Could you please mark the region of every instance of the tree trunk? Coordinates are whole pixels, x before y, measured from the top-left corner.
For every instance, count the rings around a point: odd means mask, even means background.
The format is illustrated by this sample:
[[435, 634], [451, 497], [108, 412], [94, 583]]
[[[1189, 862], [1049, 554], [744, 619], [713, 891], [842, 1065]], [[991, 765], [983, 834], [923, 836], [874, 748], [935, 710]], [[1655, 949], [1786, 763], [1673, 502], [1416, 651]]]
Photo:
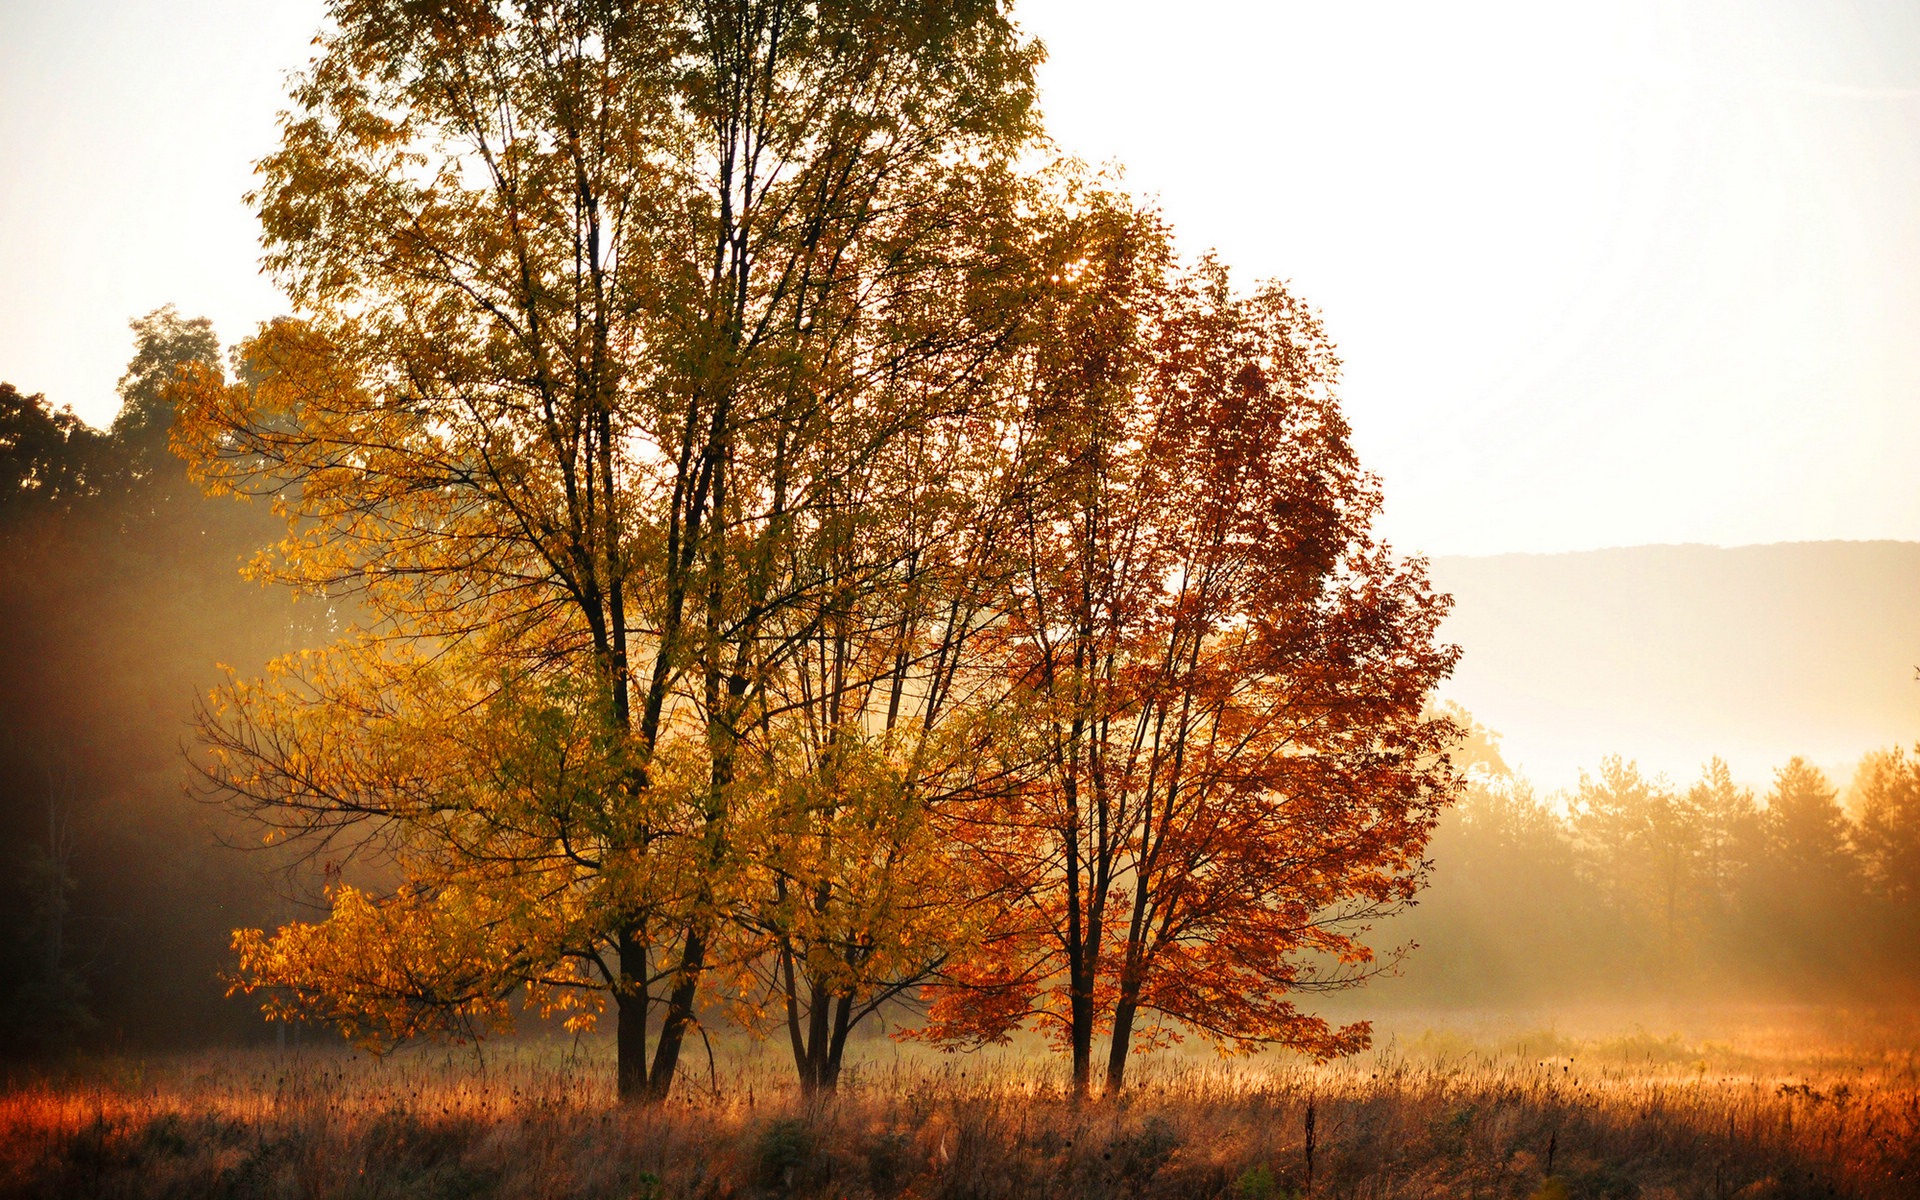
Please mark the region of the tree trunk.
[[1107, 1067], [1105, 1090], [1108, 1095], [1117, 1095], [1123, 1089], [1125, 1066], [1130, 1049], [1132, 1025], [1137, 1011], [1137, 999], [1129, 995], [1123, 995], [1115, 1006], [1112, 1036]]
[[806, 1038], [806, 1053], [800, 1075], [803, 1094], [812, 1095], [823, 1089], [825, 1083], [830, 999], [825, 988], [815, 980], [809, 987], [809, 1002]]
[[[783, 944], [780, 959], [788, 1033], [797, 1076], [804, 1091], [806, 1086], [808, 1057], [805, 1037], [801, 1027], [795, 965], [790, 947]], [[784, 884], [776, 884], [780, 897], [784, 899]]]
[[622, 930], [619, 940], [620, 985], [616, 992], [617, 1025], [616, 1030], [616, 1050], [617, 1096], [622, 1103], [635, 1103], [647, 1099], [647, 1036], [648, 1000], [645, 951], [632, 929]]
[[1091, 1094], [1091, 1065], [1095, 1020], [1095, 990], [1103, 947], [1104, 899], [1103, 873], [1089, 870], [1088, 895], [1089, 914], [1085, 924], [1086, 940], [1080, 958], [1080, 980], [1073, 995], [1073, 1033], [1076, 1097], [1085, 1098]]
[[699, 976], [704, 960], [705, 943], [697, 931], [688, 931], [686, 946], [675, 987], [668, 999], [668, 1008], [659, 1037], [648, 1085], [648, 1097], [654, 1101], [663, 1101], [669, 1094], [685, 1037], [694, 1020], [693, 1006]]
[[1090, 1091], [1092, 1023], [1092, 967], [1082, 919], [1082, 867], [1079, 856], [1079, 817], [1076, 781], [1070, 774], [1063, 783], [1068, 812], [1066, 834], [1067, 947], [1069, 996], [1069, 1041], [1072, 1063], [1072, 1095], [1076, 1101], [1085, 1099]]
[[[1131, 1049], [1131, 1031], [1137, 1013], [1147, 967], [1146, 945], [1150, 872], [1143, 870], [1137, 873], [1128, 935], [1115, 1007], [1106, 1081], [1106, 1092], [1110, 1095], [1118, 1094], [1123, 1088], [1126, 1061]], [[1146, 841], [1148, 832], [1143, 829], [1142, 840]]]
[[1091, 1003], [1076, 992], [1072, 1002], [1071, 1050], [1073, 1098], [1077, 1101], [1088, 1099], [1091, 1092]]
[[836, 999], [832, 1035], [825, 1063], [822, 1084], [823, 1091], [836, 1092], [848, 1034], [852, 1026], [852, 1013], [853, 999], [852, 995], [843, 995]]
[[1076, 1101], [1083, 1100], [1089, 1096], [1091, 1087], [1091, 1058], [1093, 1023], [1093, 1004], [1091, 980], [1084, 977], [1091, 973], [1078, 969], [1070, 969], [1070, 1036], [1073, 1096]]
[[782, 968], [786, 985], [787, 1022], [798, 1081], [804, 1096], [836, 1092], [848, 1035], [853, 1023], [853, 997], [849, 994], [834, 995], [817, 982], [810, 984], [807, 1016], [803, 1032], [797, 991], [793, 985], [791, 957], [783, 957]]

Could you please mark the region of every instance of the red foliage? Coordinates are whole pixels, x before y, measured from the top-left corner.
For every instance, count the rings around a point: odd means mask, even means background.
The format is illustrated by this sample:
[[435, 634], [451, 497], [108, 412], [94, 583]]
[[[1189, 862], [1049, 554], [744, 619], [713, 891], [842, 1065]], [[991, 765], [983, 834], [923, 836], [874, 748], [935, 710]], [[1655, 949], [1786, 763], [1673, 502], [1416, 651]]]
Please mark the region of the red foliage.
[[1297, 994], [1354, 983], [1379, 968], [1363, 936], [1370, 921], [1410, 899], [1422, 881], [1421, 851], [1454, 782], [1443, 752], [1454, 727], [1422, 711], [1459, 652], [1435, 640], [1448, 600], [1430, 590], [1423, 562], [1398, 560], [1368, 532], [1380, 505], [1377, 482], [1358, 467], [1332, 387], [1338, 364], [1315, 316], [1279, 285], [1236, 298], [1216, 263], [1171, 280], [1132, 228], [1098, 245], [1055, 314], [1059, 337], [1034, 366], [1018, 524], [1026, 569], [1005, 598], [994, 649], [1021, 718], [1000, 751], [1021, 783], [967, 807], [952, 819], [981, 885], [1000, 907], [991, 937], [932, 990], [927, 1038], [948, 1043], [999, 1039], [1031, 1017], [1073, 1053], [1076, 1087], [1089, 1088], [1094, 1033], [1111, 1033], [1107, 1087], [1120, 1087], [1128, 1050], [1195, 1031], [1231, 1051], [1278, 1043], [1327, 1058], [1365, 1046], [1365, 1024], [1335, 1028], [1295, 1007]]

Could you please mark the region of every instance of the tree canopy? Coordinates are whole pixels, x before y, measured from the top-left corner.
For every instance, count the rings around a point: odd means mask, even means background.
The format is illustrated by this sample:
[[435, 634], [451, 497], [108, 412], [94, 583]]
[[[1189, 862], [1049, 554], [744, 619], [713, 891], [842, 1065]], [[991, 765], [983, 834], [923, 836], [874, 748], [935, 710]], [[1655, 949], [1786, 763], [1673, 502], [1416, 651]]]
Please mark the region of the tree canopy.
[[[1330, 1054], [1360, 1044], [1296, 1013], [1284, 995], [1309, 984], [1303, 954], [1365, 965], [1357, 927], [1411, 895], [1427, 830], [1451, 783], [1442, 752], [1452, 725], [1421, 707], [1454, 655], [1434, 640], [1443, 601], [1369, 534], [1379, 489], [1354, 461], [1335, 399], [1333, 351], [1305, 305], [1277, 286], [1238, 298], [1217, 265], [1179, 270], [1163, 225], [1071, 166], [1043, 169], [1031, 74], [1040, 54], [997, 3], [401, 3], [339, 0], [255, 193], [271, 270], [301, 310], [246, 342], [237, 382], [205, 363], [184, 372], [173, 439], [204, 485], [270, 501], [288, 532], [254, 574], [331, 600], [356, 619], [343, 638], [220, 688], [202, 715], [207, 783], [281, 835], [396, 867], [399, 887], [337, 886], [327, 920], [238, 934], [243, 986], [272, 988], [278, 1012], [322, 1015], [371, 1044], [503, 1025], [516, 994], [580, 1023], [614, 1005], [623, 1097], [664, 1096], [704, 1006], [786, 1029], [803, 1083], [832, 1087], [850, 1028], [891, 1000], [933, 987], [941, 1023], [958, 1007], [1011, 1016], [1063, 971], [1080, 1079], [1093, 997], [1112, 993], [1116, 1088], [1135, 1011], [1151, 1010], [1241, 1048], [1276, 1041]], [[1128, 914], [1121, 969], [1101, 974], [1097, 927], [1047, 942], [1048, 922], [1089, 908]], [[1082, 878], [1083, 787], [1112, 815]], [[993, 1020], [967, 1018], [945, 1032], [998, 1036]]]

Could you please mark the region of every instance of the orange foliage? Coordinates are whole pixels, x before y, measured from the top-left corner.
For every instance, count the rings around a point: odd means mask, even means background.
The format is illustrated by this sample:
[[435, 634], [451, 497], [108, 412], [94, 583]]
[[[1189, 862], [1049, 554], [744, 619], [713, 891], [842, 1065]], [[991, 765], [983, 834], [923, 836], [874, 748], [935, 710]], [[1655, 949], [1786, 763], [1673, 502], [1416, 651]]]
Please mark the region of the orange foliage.
[[1369, 922], [1410, 898], [1422, 879], [1420, 851], [1455, 782], [1443, 752], [1457, 730], [1447, 719], [1422, 717], [1423, 702], [1458, 654], [1434, 639], [1446, 600], [1431, 593], [1422, 563], [1398, 561], [1366, 532], [1379, 507], [1376, 483], [1356, 466], [1332, 390], [1336, 363], [1315, 318], [1279, 286], [1237, 299], [1215, 263], [1169, 281], [1154, 251], [1155, 230], [1120, 228], [1083, 273], [1081, 308], [1065, 312], [1056, 358], [1037, 365], [1029, 417], [1030, 474], [1018, 521], [1028, 569], [1008, 596], [997, 638], [1000, 665], [1028, 725], [1014, 753], [1035, 765], [1018, 786], [980, 800], [953, 823], [1001, 911], [994, 936], [935, 989], [927, 1036], [946, 1042], [996, 1039], [1033, 1015], [1073, 1054], [1076, 1086], [1088, 1088], [1094, 1032], [1111, 1033], [1107, 1086], [1121, 1086], [1127, 1052], [1193, 1031], [1232, 1051], [1278, 1043], [1328, 1058], [1366, 1045], [1365, 1024], [1336, 1029], [1296, 1008], [1294, 995], [1356, 982], [1378, 967], [1362, 937]]
[[1127, 1050], [1189, 1026], [1231, 1050], [1278, 1042], [1329, 1056], [1361, 1045], [1365, 1028], [1331, 1029], [1289, 998], [1372, 970], [1360, 928], [1412, 894], [1434, 808], [1448, 796], [1447, 722], [1419, 714], [1454, 653], [1433, 640], [1443, 601], [1367, 533], [1379, 495], [1353, 458], [1332, 389], [1336, 362], [1315, 318], [1278, 286], [1238, 300], [1217, 265], [1178, 276], [1159, 222], [1066, 170], [1027, 175], [1033, 48], [994, 3], [780, 6], [668, 5], [645, 21], [590, 6], [338, 6], [257, 194], [271, 269], [309, 316], [261, 330], [233, 387], [206, 371], [182, 384], [175, 444], [207, 487], [270, 498], [288, 534], [254, 571], [327, 603], [338, 640], [217, 692], [202, 720], [208, 782], [279, 835], [377, 848], [405, 883], [386, 896], [338, 889], [329, 921], [239, 936], [243, 986], [270, 988], [278, 1012], [323, 1016], [369, 1044], [498, 1026], [516, 989], [585, 1018], [613, 997], [621, 1094], [665, 1096], [690, 1029], [720, 1002], [756, 1031], [784, 1021], [803, 1083], [831, 1087], [851, 1024], [939, 971], [928, 1036], [992, 1039], [1032, 1013], [1062, 1032], [1084, 1087], [1095, 1027], [1113, 1031], [1109, 1084], [1119, 1086]]

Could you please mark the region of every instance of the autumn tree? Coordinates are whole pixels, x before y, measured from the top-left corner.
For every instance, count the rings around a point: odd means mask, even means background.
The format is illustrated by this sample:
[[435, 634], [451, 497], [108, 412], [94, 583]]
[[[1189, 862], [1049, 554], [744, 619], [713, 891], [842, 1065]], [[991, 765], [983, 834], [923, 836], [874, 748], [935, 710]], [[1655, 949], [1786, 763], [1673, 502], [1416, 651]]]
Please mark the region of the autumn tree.
[[[264, 681], [233, 681], [206, 712], [209, 780], [280, 834], [382, 850], [407, 881], [385, 894], [340, 888], [327, 921], [241, 935], [243, 977], [289, 1010], [327, 1016], [372, 1042], [501, 1023], [516, 988], [586, 1019], [612, 996], [622, 1097], [664, 1096], [711, 971], [736, 981], [748, 958], [781, 962], [791, 1006], [810, 988], [833, 1029], [912, 967], [780, 898], [817, 899], [820, 868], [803, 862], [845, 811], [911, 814], [925, 754], [870, 718], [878, 696], [922, 696], [948, 638], [923, 626], [926, 602], [868, 600], [931, 580], [903, 542], [848, 533], [923, 504], [936, 454], [960, 443], [1020, 305], [1019, 191], [1009, 165], [1032, 137], [1031, 71], [1036, 59], [996, 3], [793, 4], [788, 0], [410, 5], [339, 0], [255, 193], [271, 269], [302, 311], [247, 345], [247, 380], [224, 388], [208, 372], [191, 388], [176, 442], [208, 485], [273, 499], [289, 534], [260, 575], [359, 606], [362, 627], [324, 653], [283, 660]], [[871, 923], [909, 936], [908, 871], [859, 901]], [[819, 653], [845, 661], [827, 700], [798, 681]], [[874, 847], [926, 845], [909, 826]]]
[[749, 1026], [784, 1025], [803, 1090], [834, 1088], [852, 1028], [935, 971], [986, 915], [965, 883], [938, 817], [940, 809], [997, 786], [986, 748], [994, 744], [1003, 689], [984, 685], [980, 646], [994, 621], [992, 583], [1008, 571], [1005, 455], [994, 431], [1001, 426], [998, 404], [982, 403], [967, 421], [902, 440], [839, 489], [835, 520], [808, 544], [830, 584], [782, 611], [769, 625], [797, 647], [784, 670], [770, 676], [753, 725], [743, 732], [743, 774], [756, 780], [757, 800], [741, 809], [741, 849], [747, 878], [723, 959], [732, 962], [737, 1011]]
[[1377, 484], [1356, 463], [1334, 392], [1336, 360], [1315, 316], [1278, 284], [1238, 297], [1217, 263], [1176, 272], [1164, 229], [1147, 214], [1087, 196], [1071, 232], [1085, 248], [1045, 316], [1054, 336], [1032, 350], [1019, 443], [1022, 468], [1015, 536], [1021, 559], [993, 628], [1001, 670], [1022, 715], [1019, 733], [997, 752], [1029, 767], [1014, 786], [963, 812], [953, 827], [1003, 911], [993, 936], [937, 986], [928, 1034], [941, 1041], [995, 1039], [1033, 1017], [1070, 1053], [1074, 1091], [1090, 1091], [1095, 1035], [1109, 1034], [1105, 1087], [1120, 1089], [1130, 1051], [1190, 1030], [1231, 1051], [1280, 1044], [1328, 1057], [1365, 1045], [1365, 1025], [1335, 1028], [1296, 1007], [1295, 996], [1363, 979], [1376, 961], [1361, 937], [1369, 922], [1407, 901], [1421, 880], [1420, 848], [1454, 781], [1442, 752], [1455, 726], [1423, 715], [1425, 701], [1458, 653], [1434, 640], [1445, 602], [1428, 588], [1422, 563], [1398, 560], [1368, 531], [1380, 505]]

